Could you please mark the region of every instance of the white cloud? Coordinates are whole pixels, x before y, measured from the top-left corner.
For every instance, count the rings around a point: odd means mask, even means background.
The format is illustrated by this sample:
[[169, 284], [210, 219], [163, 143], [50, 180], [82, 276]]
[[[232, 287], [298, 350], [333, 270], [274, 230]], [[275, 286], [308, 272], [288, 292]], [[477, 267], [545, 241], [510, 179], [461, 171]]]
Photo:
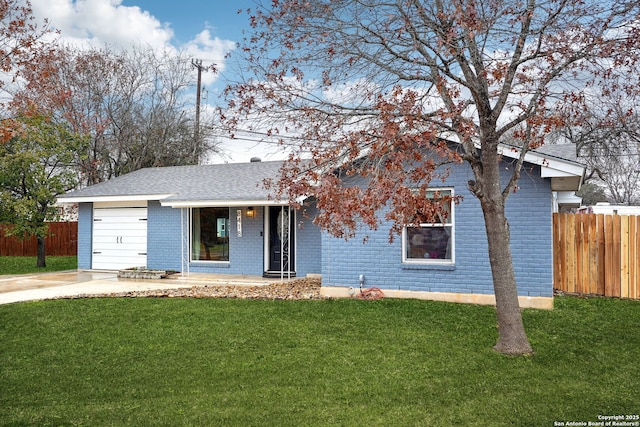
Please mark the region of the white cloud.
[[[174, 33], [169, 24], [163, 23], [146, 11], [141, 10], [138, 6], [124, 6], [120, 0], [31, 0], [33, 12], [38, 21], [48, 19], [52, 27], [60, 31], [59, 39], [64, 43], [84, 47], [88, 46], [101, 47], [105, 45], [127, 49], [134, 45], [149, 46], [161, 52], [184, 50], [195, 58], [203, 58], [203, 66], [215, 62], [218, 69], [224, 69], [224, 56], [236, 46], [234, 42], [214, 37], [206, 29], [196, 35], [194, 39], [181, 46], [173, 45]], [[203, 78], [204, 84], [211, 84], [217, 78], [215, 73], [204, 73]]]
[[[215, 63], [216, 70], [220, 72], [224, 71], [224, 56], [229, 52], [235, 48], [235, 42], [221, 39], [217, 37], [212, 38], [210, 31], [206, 29], [196, 35], [194, 39], [185, 44], [182, 48], [188, 55], [194, 58], [202, 59], [204, 67]], [[202, 75], [202, 80], [205, 85], [210, 84], [217, 78], [215, 73], [209, 72]]]
[[134, 43], [151, 46], [160, 49], [168, 45], [173, 35], [173, 31], [148, 13], [136, 6], [130, 7], [121, 5], [121, 0], [32, 0], [32, 8], [37, 18], [41, 19], [48, 18], [55, 29], [60, 30], [62, 40], [67, 43], [83, 45], [88, 44], [99, 47], [107, 44], [111, 46], [126, 47]]

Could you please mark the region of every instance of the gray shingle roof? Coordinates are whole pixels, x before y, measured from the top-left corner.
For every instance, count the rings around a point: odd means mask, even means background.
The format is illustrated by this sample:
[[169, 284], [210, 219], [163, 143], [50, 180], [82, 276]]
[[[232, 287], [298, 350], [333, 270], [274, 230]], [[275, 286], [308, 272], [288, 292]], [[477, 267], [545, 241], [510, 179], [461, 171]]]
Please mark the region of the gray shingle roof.
[[149, 196], [153, 195], [164, 196], [161, 200], [171, 202], [213, 200], [219, 201], [268, 200], [269, 192], [263, 186], [264, 179], [277, 178], [279, 169], [282, 164], [279, 160], [271, 162], [259, 162], [148, 168], [138, 170], [107, 181], [65, 194], [60, 199], [80, 198], [89, 200], [101, 197], [134, 196]]
[[572, 162], [581, 163], [578, 158], [576, 145], [571, 143], [566, 143], [562, 144], [545, 144], [539, 147], [534, 150], [531, 150], [541, 154], [554, 157]]
[[[271, 199], [269, 191], [265, 189], [263, 183], [265, 179], [277, 179], [279, 170], [283, 161], [271, 161], [269, 162], [257, 162], [151, 168], [141, 169], [89, 187], [68, 193], [58, 199], [62, 201], [92, 201], [98, 198], [109, 197], [127, 197], [135, 199], [135, 196], [140, 196], [140, 200], [157, 200], [162, 199], [163, 203], [170, 203], [209, 201], [229, 202], [256, 201], [266, 201]], [[570, 162], [579, 163], [574, 144], [549, 144], [532, 151], [543, 155], [557, 158]]]

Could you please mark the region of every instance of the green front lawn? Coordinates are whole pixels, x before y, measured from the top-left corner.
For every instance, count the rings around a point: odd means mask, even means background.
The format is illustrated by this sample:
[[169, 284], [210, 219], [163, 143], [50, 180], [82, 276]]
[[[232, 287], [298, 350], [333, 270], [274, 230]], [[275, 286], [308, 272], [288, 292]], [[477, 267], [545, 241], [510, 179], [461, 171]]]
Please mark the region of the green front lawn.
[[489, 307], [411, 300], [260, 301], [217, 299], [95, 299], [45, 301], [0, 306], [0, 425], [62, 425], [111, 426], [132, 425], [331, 426], [551, 426], [556, 422], [598, 422], [598, 415], [637, 415], [640, 411], [640, 302], [609, 299], [584, 299], [557, 297], [555, 311], [525, 310], [524, 319], [536, 356], [516, 358], [499, 355], [490, 350], [496, 339], [494, 308]]
[[36, 268], [37, 257], [32, 257], [4, 256], [0, 256], [0, 275], [7, 275], [57, 271], [72, 270], [77, 269], [77, 256], [46, 256], [46, 262], [47, 266], [44, 268]]

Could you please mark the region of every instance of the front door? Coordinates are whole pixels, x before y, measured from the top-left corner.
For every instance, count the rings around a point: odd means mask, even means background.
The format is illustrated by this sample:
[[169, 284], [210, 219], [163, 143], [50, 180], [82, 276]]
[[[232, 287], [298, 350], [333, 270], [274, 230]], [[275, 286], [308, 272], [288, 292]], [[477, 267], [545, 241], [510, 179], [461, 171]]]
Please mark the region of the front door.
[[286, 206], [268, 206], [267, 223], [267, 270], [264, 276], [295, 276], [295, 212]]

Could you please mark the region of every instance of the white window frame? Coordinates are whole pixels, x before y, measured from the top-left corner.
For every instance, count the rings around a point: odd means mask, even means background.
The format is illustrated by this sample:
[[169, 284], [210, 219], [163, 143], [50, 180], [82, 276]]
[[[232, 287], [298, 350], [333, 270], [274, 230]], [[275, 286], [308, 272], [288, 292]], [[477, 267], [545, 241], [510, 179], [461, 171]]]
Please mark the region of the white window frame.
[[[429, 193], [448, 193], [451, 198], [450, 205], [450, 210], [448, 218], [449, 222], [444, 224], [432, 223], [422, 223], [418, 226], [414, 226], [404, 225], [402, 233], [402, 261], [404, 264], [417, 265], [455, 265], [455, 204], [453, 200], [454, 196], [454, 188], [450, 187], [443, 188], [433, 188], [429, 189]], [[407, 235], [407, 229], [416, 227], [425, 228], [432, 228], [441, 227], [450, 229], [449, 244], [450, 259], [434, 258], [408, 258]]]

